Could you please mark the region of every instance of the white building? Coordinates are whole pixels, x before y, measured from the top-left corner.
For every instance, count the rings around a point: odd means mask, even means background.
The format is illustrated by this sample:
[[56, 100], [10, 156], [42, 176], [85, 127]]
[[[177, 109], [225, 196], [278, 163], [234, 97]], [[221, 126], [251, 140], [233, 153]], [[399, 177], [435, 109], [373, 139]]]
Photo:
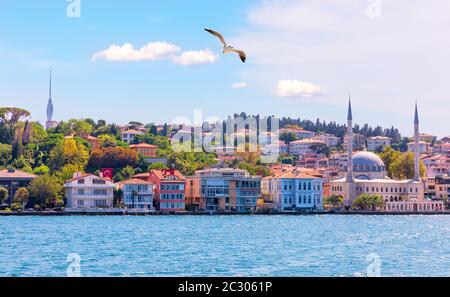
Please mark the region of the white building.
[[71, 209], [85, 209], [108, 208], [113, 208], [113, 192], [115, 187], [113, 182], [111, 180], [91, 174], [87, 174], [75, 173], [73, 179], [68, 180], [64, 183], [66, 203], [66, 208]]
[[317, 141], [312, 139], [301, 139], [303, 140], [299, 140], [291, 142], [290, 142], [289, 146], [289, 150], [290, 154], [295, 155], [302, 155], [306, 154], [313, 153], [313, 150], [310, 148], [316, 145], [324, 145], [325, 143], [321, 141]]
[[144, 132], [136, 130], [126, 130], [121, 132], [121, 137], [122, 141], [123, 141], [129, 144], [134, 140], [137, 135], [143, 135], [144, 133]]
[[320, 134], [313, 137], [313, 140], [325, 143], [326, 146], [329, 147], [336, 147], [340, 142], [340, 138], [336, 136], [329, 134]]
[[282, 211], [291, 210], [312, 210], [321, 211], [323, 208], [323, 179], [319, 177], [307, 174], [297, 170], [297, 168], [264, 178], [262, 184], [262, 194], [275, 204], [278, 210]]
[[366, 139], [367, 145], [367, 150], [373, 152], [378, 150], [386, 146], [390, 146], [391, 144], [391, 138], [387, 137], [379, 136], [375, 136], [377, 137], [370, 137]]
[[116, 186], [122, 190], [122, 202], [127, 209], [134, 209], [147, 210], [151, 211], [154, 210], [153, 203], [153, 195], [154, 185], [150, 182], [135, 178], [117, 183]]
[[[427, 142], [423, 141], [419, 141], [419, 153], [421, 154], [428, 153], [430, 150], [430, 144]], [[407, 144], [408, 152], [415, 152], [415, 142], [411, 142]]]

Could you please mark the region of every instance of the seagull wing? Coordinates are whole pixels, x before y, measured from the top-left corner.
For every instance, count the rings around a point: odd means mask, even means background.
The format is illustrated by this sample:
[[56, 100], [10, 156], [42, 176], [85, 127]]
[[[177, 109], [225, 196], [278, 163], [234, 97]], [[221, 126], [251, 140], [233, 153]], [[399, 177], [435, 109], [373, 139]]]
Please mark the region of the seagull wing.
[[247, 58], [247, 57], [245, 52], [241, 50], [230, 49], [231, 52], [234, 52], [238, 54], [241, 60], [241, 61], [245, 63]]
[[209, 29], [206, 29], [204, 30], [211, 34], [217, 37], [222, 43], [226, 48], [227, 44], [224, 38], [220, 33]]

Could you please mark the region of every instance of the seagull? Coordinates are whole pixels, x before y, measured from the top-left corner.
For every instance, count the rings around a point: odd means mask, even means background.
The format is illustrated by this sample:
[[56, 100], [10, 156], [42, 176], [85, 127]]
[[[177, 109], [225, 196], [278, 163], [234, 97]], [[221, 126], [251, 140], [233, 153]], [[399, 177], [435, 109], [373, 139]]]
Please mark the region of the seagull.
[[239, 56], [241, 60], [241, 61], [245, 63], [247, 58], [245, 52], [241, 50], [233, 49], [235, 48], [229, 45], [228, 45], [224, 38], [220, 33], [210, 29], [205, 29], [207, 32], [217, 37], [221, 42], [224, 46], [223, 48], [223, 52], [224, 54], [233, 53], [237, 53]]

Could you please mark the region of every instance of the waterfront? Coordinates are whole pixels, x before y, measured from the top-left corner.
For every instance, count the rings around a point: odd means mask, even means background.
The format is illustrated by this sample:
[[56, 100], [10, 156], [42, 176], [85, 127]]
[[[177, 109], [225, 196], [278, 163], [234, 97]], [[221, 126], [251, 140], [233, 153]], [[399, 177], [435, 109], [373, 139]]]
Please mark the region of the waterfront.
[[364, 276], [369, 263], [365, 257], [374, 253], [380, 255], [382, 276], [450, 276], [450, 221], [448, 216], [342, 216], [322, 215], [318, 216], [194, 216], [108, 217], [80, 216], [58, 217], [0, 217], [0, 245], [2, 249], [0, 260], [0, 276], [65, 276], [67, 268], [67, 255], [74, 252], [81, 256], [81, 276]]

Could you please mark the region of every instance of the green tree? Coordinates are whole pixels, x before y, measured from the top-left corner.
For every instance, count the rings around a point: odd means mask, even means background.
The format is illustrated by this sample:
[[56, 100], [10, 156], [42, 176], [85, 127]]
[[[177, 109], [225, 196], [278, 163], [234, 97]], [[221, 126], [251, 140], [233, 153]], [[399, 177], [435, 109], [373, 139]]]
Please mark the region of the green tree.
[[5, 139], [8, 144], [13, 144], [15, 137], [15, 133], [17, 124], [23, 119], [30, 116], [30, 112], [24, 109], [15, 107], [0, 107], [0, 123], [3, 127], [5, 132]]
[[30, 196], [34, 198], [34, 202], [44, 208], [44, 209], [48, 206], [54, 206], [62, 204], [62, 196], [63, 186], [59, 179], [56, 177], [48, 175], [39, 176], [32, 181], [29, 188]]
[[377, 195], [365, 194], [360, 194], [353, 202], [353, 207], [354, 209], [365, 210], [372, 210], [374, 211], [379, 207], [383, 206], [383, 201], [381, 196]]
[[78, 167], [78, 171], [83, 171], [87, 163], [88, 159], [88, 154], [86, 148], [82, 144], [78, 143], [72, 138], [66, 138], [61, 145], [57, 146], [51, 151], [48, 163], [49, 166], [52, 171], [57, 171], [62, 170], [63, 167], [67, 165], [74, 165]]
[[7, 189], [4, 187], [0, 187], [0, 203], [7, 203], [9, 197], [9, 193]]
[[127, 167], [122, 168], [119, 172], [115, 174], [114, 178], [113, 178], [115, 182], [118, 182], [131, 179], [136, 173], [133, 167], [129, 166], [125, 166]]
[[28, 189], [26, 188], [19, 188], [16, 192], [14, 196], [14, 203], [17, 203], [21, 205], [22, 207], [22, 209], [24, 209], [26, 204], [29, 202], [30, 194]]
[[4, 144], [0, 143], [0, 167], [7, 167], [7, 163], [8, 165], [12, 158], [12, 146], [8, 144]]
[[127, 166], [136, 167], [139, 159], [137, 153], [133, 150], [121, 147], [106, 147], [98, 150], [94, 150], [91, 154], [89, 159], [88, 166], [92, 168], [122, 168]]
[[335, 207], [342, 206], [344, 201], [344, 197], [341, 195], [332, 195], [328, 197], [325, 200], [326, 203]]
[[287, 143], [298, 140], [296, 133], [292, 132], [285, 132], [280, 135], [280, 140], [281, 140]]
[[118, 208], [122, 208], [123, 206], [122, 200], [123, 196], [123, 192], [122, 189], [118, 188], [119, 189], [114, 189], [113, 194], [113, 206]]
[[33, 169], [33, 174], [38, 175], [43, 175], [48, 174], [50, 170], [48, 166], [44, 165], [40, 165], [42, 166], [39, 166]]
[[388, 172], [388, 176], [392, 178], [393, 176], [391, 169], [391, 165], [398, 160], [399, 156], [400, 156], [400, 152], [395, 150], [389, 146], [385, 146], [379, 155], [380, 157], [383, 161]]
[[[389, 171], [392, 176], [392, 178], [397, 179], [413, 179], [415, 174], [414, 169], [414, 154], [410, 152], [405, 153], [401, 153], [396, 160], [393, 161], [389, 167]], [[426, 171], [425, 167], [422, 161], [420, 161], [420, 175], [423, 177]]]
[[152, 164], [148, 166], [148, 171], [153, 170], [159, 170], [168, 169], [168, 168], [164, 163], [160, 162], [155, 162], [157, 163], [152, 163]]

